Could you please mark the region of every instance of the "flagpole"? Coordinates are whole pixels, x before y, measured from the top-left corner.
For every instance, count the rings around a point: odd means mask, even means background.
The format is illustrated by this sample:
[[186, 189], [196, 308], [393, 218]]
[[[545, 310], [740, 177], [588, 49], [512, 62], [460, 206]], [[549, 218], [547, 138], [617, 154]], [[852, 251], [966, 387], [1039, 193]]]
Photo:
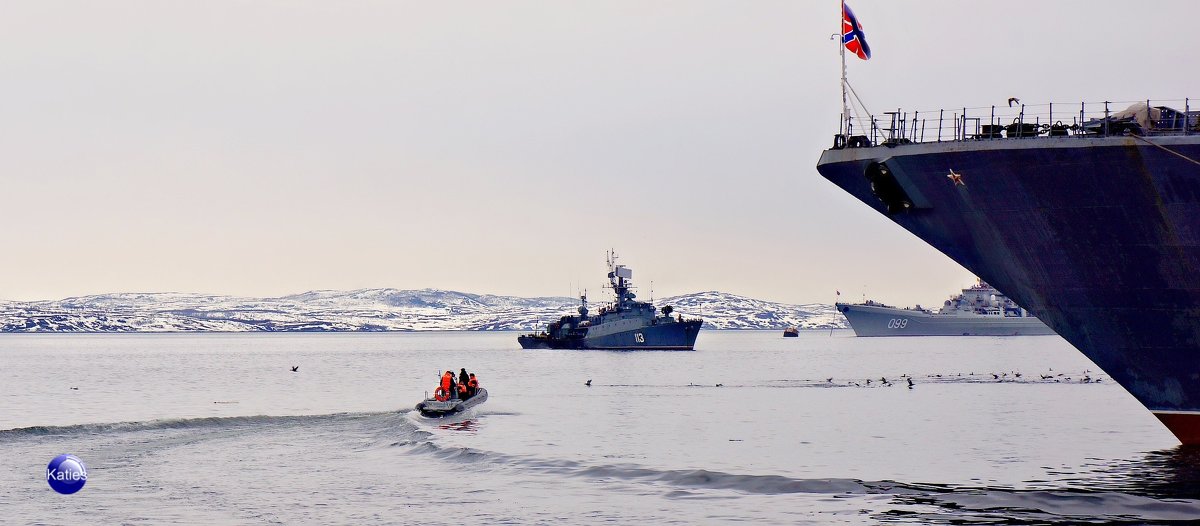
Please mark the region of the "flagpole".
[[839, 43], [841, 66], [842, 113], [839, 128], [843, 134], [848, 136], [851, 132], [849, 122], [849, 113], [847, 87], [847, 75], [845, 33], [844, 29], [845, 9], [845, 0], [840, 1], [841, 8], [838, 26], [839, 30], [837, 34]]
[[[838, 306], [837, 305], [840, 301], [840, 290], [835, 290], [836, 293], [835, 298], [835, 304], [834, 302], [835, 312], [839, 311], [838, 310]], [[834, 328], [831, 325], [829, 336], [832, 337]]]

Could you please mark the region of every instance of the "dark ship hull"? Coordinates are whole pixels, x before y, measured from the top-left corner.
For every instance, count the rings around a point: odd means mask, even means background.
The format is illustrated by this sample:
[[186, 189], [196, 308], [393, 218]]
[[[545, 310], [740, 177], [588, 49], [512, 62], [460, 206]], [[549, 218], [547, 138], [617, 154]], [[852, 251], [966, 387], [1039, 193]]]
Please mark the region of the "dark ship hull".
[[1190, 159], [1200, 159], [1200, 136], [1184, 134], [1154, 137], [1044, 137], [990, 140], [967, 140], [825, 150], [817, 167], [821, 175], [1009, 295], [1086, 355], [1156, 415], [1185, 444], [1200, 444], [1200, 167]]
[[536, 335], [520, 335], [518, 341], [524, 349], [596, 349], [619, 350], [693, 350], [702, 322], [698, 320], [685, 320], [687, 321], [656, 325], [592, 336], [587, 334], [575, 336], [557, 337], [546, 334]]

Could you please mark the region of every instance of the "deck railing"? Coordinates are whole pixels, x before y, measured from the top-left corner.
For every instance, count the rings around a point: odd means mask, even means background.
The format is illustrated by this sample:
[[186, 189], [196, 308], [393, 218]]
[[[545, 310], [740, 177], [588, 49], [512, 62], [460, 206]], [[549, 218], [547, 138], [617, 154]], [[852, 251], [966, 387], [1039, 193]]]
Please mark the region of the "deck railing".
[[900, 109], [866, 117], [852, 117], [841, 123], [834, 147], [857, 147], [955, 141], [1030, 139], [1050, 137], [1072, 137], [1091, 138], [1133, 134], [1145, 136], [1200, 134], [1200, 110], [1191, 111], [1189, 98], [1181, 99], [1069, 103], [1021, 104], [958, 108], [908, 112]]

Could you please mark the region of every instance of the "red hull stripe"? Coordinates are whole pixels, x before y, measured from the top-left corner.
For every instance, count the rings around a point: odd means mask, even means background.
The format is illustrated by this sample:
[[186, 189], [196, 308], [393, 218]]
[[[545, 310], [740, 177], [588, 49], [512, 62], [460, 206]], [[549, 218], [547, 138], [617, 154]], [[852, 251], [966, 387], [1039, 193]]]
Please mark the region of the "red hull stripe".
[[1154, 412], [1155, 416], [1185, 445], [1200, 445], [1200, 413], [1168, 412]]

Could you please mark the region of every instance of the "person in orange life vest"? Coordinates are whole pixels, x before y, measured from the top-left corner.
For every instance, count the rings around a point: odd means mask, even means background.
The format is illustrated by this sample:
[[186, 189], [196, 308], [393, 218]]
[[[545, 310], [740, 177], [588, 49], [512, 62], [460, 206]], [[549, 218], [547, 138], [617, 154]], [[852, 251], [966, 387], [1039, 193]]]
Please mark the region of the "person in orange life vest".
[[448, 370], [442, 375], [440, 388], [444, 391], [447, 397], [452, 397], [455, 395], [454, 382], [454, 375], [452, 371]]
[[478, 387], [478, 381], [474, 373], [471, 373], [467, 384], [469, 396], [473, 396], [477, 393]]
[[458, 383], [456, 384], [458, 398], [464, 400], [468, 399], [469, 397], [467, 386], [465, 383]]

